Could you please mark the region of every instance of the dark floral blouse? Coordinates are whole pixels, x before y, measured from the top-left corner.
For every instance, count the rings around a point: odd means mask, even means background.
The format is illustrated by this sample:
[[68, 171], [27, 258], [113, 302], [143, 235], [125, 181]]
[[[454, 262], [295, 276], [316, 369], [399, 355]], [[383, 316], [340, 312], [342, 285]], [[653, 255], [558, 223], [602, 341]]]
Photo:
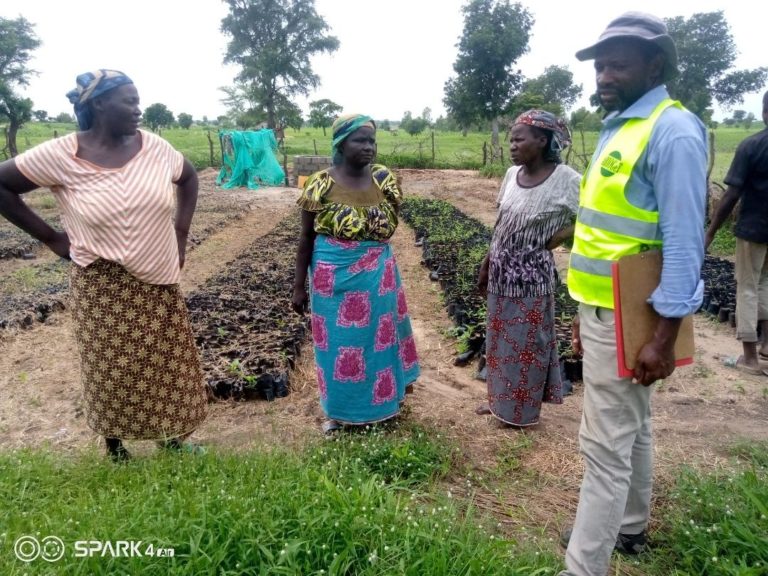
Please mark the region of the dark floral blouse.
[[393, 235], [398, 225], [397, 208], [403, 198], [393, 173], [383, 165], [376, 164], [371, 167], [373, 181], [382, 193], [384, 198], [379, 204], [371, 206], [355, 206], [331, 201], [327, 198], [327, 194], [335, 183], [328, 169], [316, 172], [307, 179], [300, 197], [297, 203], [302, 209], [316, 213], [314, 228], [316, 233], [340, 239], [361, 241], [366, 240], [385, 241]]

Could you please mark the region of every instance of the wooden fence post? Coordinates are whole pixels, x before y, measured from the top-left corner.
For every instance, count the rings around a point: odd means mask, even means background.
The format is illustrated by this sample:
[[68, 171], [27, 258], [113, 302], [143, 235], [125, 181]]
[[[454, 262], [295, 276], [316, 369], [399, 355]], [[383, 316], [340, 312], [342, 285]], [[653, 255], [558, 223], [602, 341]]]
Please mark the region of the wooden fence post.
[[431, 144], [432, 160], [432, 164], [434, 168], [436, 156], [435, 155], [435, 136], [434, 131], [431, 131]]
[[316, 146], [316, 141], [317, 140], [313, 139], [313, 144], [315, 157], [316, 156], [318, 155], [317, 144]]
[[487, 142], [484, 141], [483, 144], [482, 152], [483, 154], [483, 158], [482, 165], [485, 166], [487, 161]]
[[207, 130], [207, 137], [209, 145], [210, 165], [212, 168], [214, 165], [214, 159], [215, 161], [213, 142], [211, 137], [210, 130]]

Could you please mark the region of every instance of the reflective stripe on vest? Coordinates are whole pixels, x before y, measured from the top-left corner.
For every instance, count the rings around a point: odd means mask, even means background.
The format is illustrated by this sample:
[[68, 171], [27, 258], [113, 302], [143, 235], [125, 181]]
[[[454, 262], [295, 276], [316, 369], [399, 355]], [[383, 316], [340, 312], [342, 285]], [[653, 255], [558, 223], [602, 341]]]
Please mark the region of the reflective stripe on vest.
[[570, 294], [576, 301], [607, 308], [614, 308], [611, 274], [612, 263], [621, 257], [661, 246], [661, 234], [658, 223], [658, 211], [639, 208], [629, 203], [626, 198], [626, 187], [637, 162], [648, 145], [654, 125], [662, 113], [671, 106], [682, 108], [681, 103], [665, 98], [646, 119], [634, 118], [626, 121], [606, 144], [600, 154], [587, 168], [581, 182], [580, 199], [567, 282]]

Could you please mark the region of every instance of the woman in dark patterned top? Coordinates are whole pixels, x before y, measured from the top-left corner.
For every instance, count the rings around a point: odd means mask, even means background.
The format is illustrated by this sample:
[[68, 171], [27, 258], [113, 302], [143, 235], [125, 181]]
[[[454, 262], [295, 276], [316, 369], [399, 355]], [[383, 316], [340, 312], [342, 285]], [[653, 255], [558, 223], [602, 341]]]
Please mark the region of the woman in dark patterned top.
[[[298, 204], [302, 209], [302, 231], [299, 242], [292, 304], [297, 313], [303, 314], [311, 298], [311, 321], [321, 407], [330, 419], [322, 426], [327, 433], [343, 424], [359, 425], [382, 421], [397, 415], [407, 387], [419, 376], [419, 366], [402, 284], [389, 241], [398, 224], [397, 212], [402, 196], [394, 175], [384, 166], [372, 163], [376, 152], [375, 125], [369, 116], [353, 114], [338, 118], [333, 125], [333, 167], [313, 174], [306, 182]], [[310, 273], [310, 296], [305, 287], [308, 269]]]
[[580, 175], [560, 161], [560, 151], [570, 143], [568, 130], [564, 123], [548, 112], [532, 110], [518, 116], [510, 132], [510, 154], [515, 165], [508, 170], [502, 183], [497, 202], [499, 210], [489, 252], [480, 269], [478, 284], [482, 291], [487, 291], [488, 306], [486, 352], [489, 405], [478, 408], [478, 414], [491, 414], [505, 423], [517, 426], [528, 426], [538, 423], [542, 402], [562, 403], [562, 390], [554, 321], [554, 289], [557, 276], [552, 250], [573, 235], [573, 224], [578, 203]]

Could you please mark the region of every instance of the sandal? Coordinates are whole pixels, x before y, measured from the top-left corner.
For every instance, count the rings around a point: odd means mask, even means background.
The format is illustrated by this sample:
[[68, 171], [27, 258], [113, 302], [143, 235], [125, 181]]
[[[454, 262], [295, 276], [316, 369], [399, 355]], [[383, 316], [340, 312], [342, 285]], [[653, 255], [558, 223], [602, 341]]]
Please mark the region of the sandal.
[[749, 366], [744, 363], [744, 357], [740, 355], [736, 362], [734, 367], [738, 370], [747, 374], [759, 376], [761, 375], [768, 376], [768, 370], [764, 369], [760, 367], [755, 367]]
[[160, 448], [170, 451], [181, 453], [197, 455], [202, 455], [206, 454], [206, 449], [201, 445], [191, 442], [182, 442], [177, 438], [176, 438], [160, 443]]
[[492, 414], [492, 413], [488, 404], [482, 404], [476, 408], [475, 413], [478, 415], [488, 415]]
[[131, 456], [129, 452], [124, 446], [120, 438], [105, 438], [107, 454], [112, 461], [116, 463], [124, 462], [131, 459]]
[[327, 436], [331, 435], [342, 428], [341, 424], [335, 420], [329, 419], [324, 422], [321, 427], [323, 433]]

